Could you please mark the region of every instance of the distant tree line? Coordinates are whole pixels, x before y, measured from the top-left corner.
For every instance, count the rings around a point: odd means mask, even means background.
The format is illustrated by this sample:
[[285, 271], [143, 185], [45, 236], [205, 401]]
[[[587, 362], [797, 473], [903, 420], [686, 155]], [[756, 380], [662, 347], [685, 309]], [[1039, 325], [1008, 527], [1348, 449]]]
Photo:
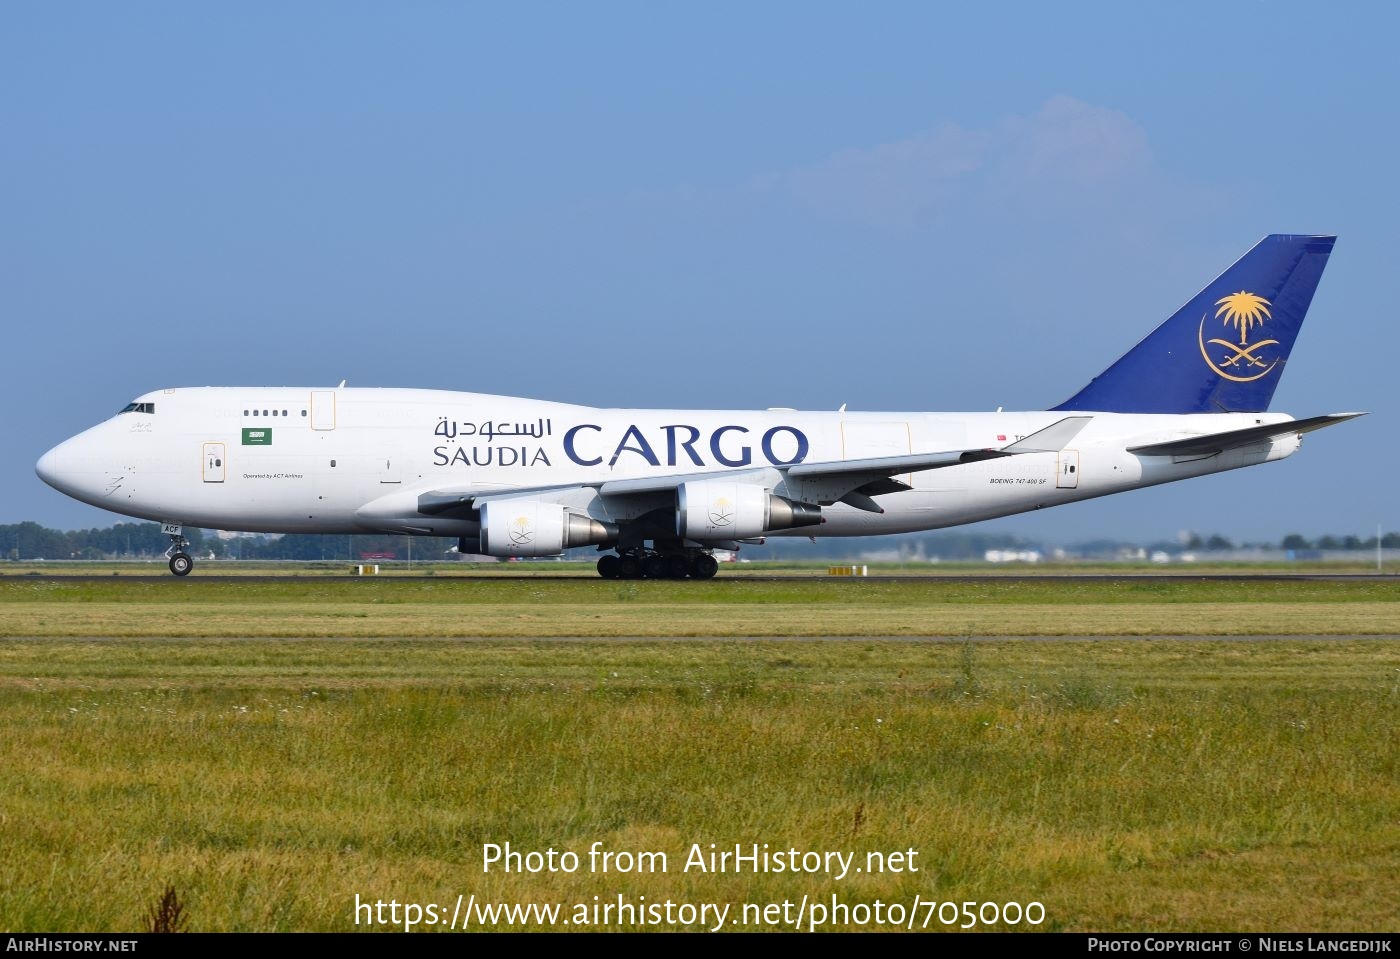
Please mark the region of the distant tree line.
[[1185, 550], [1205, 550], [1209, 551], [1232, 550], [1237, 546], [1229, 539], [1217, 533], [1204, 538], [1199, 534], [1192, 532], [1182, 545]]
[[[189, 552], [199, 558], [214, 556], [220, 558], [307, 560], [359, 560], [363, 557], [401, 559], [411, 558], [438, 559], [456, 543], [455, 539], [412, 537], [384, 535], [341, 535], [295, 534], [278, 537], [245, 537], [223, 540], [207, 530], [185, 528], [184, 535], [190, 543]], [[84, 560], [149, 559], [163, 556], [171, 543], [157, 523], [119, 523], [111, 527], [66, 531], [50, 529], [33, 522], [0, 525], [0, 557], [9, 560]]]
[[[1204, 537], [1198, 533], [1192, 533], [1180, 545], [1180, 549], [1198, 550], [1249, 549], [1256, 547], [1263, 549], [1376, 549], [1376, 536], [1366, 539], [1359, 536], [1320, 536], [1316, 539], [1308, 539], [1300, 533], [1288, 533], [1276, 546], [1272, 543], [1243, 543], [1239, 546], [1217, 533]], [[1400, 546], [1400, 533], [1387, 533], [1380, 540], [1381, 549], [1395, 549]]]
[[354, 561], [384, 559], [404, 560], [409, 559], [439, 560], [458, 542], [455, 538], [425, 537], [411, 537], [403, 535], [386, 535], [288, 534], [277, 538], [256, 539], [245, 538], [226, 541], [225, 545], [236, 558], [274, 560], [348, 560]]
[[[1286, 550], [1344, 550], [1375, 549], [1377, 545], [1377, 537], [1362, 538], [1352, 535], [1341, 536], [1325, 535], [1315, 540], [1310, 540], [1300, 534], [1290, 533], [1284, 537], [1279, 547]], [[1380, 538], [1380, 547], [1385, 548], [1400, 548], [1400, 533], [1387, 533]]]
[[[424, 559], [442, 559], [457, 542], [453, 538], [376, 535], [291, 534], [279, 537], [259, 536], [220, 539], [210, 531], [186, 528], [184, 532], [194, 556], [262, 560], [312, 560], [343, 561]], [[33, 522], [0, 525], [0, 558], [11, 560], [81, 560], [146, 559], [164, 556], [170, 542], [157, 523], [119, 523], [111, 527], [66, 531], [50, 529]], [[882, 547], [895, 550], [912, 561], [931, 557], [948, 560], [979, 559], [990, 549], [1040, 549], [1042, 544], [1011, 535], [968, 532], [941, 532], [922, 537], [876, 538], [859, 542], [858, 550]], [[745, 550], [745, 555], [758, 559], [815, 559], [851, 555], [854, 544], [847, 540], [819, 539], [815, 545], [804, 538], [770, 537], [763, 548]], [[1377, 537], [1323, 535], [1313, 540], [1292, 532], [1277, 543], [1246, 543], [1241, 548], [1281, 549], [1295, 551], [1376, 549]], [[1237, 544], [1220, 534], [1192, 534], [1182, 541], [1152, 544], [1146, 548], [1173, 552], [1234, 550]], [[1106, 554], [1130, 544], [1106, 540], [1080, 544], [1068, 551], [1078, 554]], [[1386, 533], [1379, 541], [1382, 548], [1400, 548], [1400, 532]], [[589, 559], [597, 553], [591, 548], [570, 551], [570, 559]]]
[[[0, 526], [0, 555], [9, 560], [52, 559], [98, 560], [129, 557], [142, 558], [163, 555], [170, 544], [169, 538], [161, 532], [160, 524], [153, 523], [119, 523], [111, 527], [66, 531], [50, 529], [33, 522]], [[219, 541], [212, 537], [205, 537], [202, 530], [186, 530], [185, 534], [193, 549], [206, 557], [212, 549], [219, 556]]]
[[762, 548], [745, 547], [741, 555], [755, 559], [789, 559], [794, 560], [836, 558], [849, 558], [853, 553], [874, 549], [898, 552], [901, 559], [911, 561], [933, 558], [944, 560], [982, 560], [987, 550], [1017, 550], [1041, 548], [1039, 543], [1009, 534], [956, 531], [895, 538], [877, 537], [855, 541], [842, 537], [820, 538], [814, 543], [805, 537], [768, 537]]

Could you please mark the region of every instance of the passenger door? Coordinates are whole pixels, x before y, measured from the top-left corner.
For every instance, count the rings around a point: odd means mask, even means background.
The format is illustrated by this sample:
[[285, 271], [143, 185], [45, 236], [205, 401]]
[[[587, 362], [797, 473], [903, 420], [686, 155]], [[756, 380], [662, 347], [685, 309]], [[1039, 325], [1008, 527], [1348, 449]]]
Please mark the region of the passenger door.
[[225, 444], [218, 442], [203, 443], [203, 482], [208, 483], [224, 483], [226, 475]]
[[1079, 476], [1079, 451], [1066, 449], [1059, 452], [1058, 459], [1057, 488], [1077, 489]]

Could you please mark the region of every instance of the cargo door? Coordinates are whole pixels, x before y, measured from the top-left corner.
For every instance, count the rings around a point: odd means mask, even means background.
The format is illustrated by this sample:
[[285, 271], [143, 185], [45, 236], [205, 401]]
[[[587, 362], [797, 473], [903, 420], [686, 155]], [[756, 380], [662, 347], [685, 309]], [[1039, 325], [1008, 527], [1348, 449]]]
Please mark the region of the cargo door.
[[[843, 449], [843, 458], [849, 460], [908, 455], [911, 451], [911, 434], [908, 422], [900, 421], [890, 421], [872, 422], [854, 419], [843, 421], [841, 425]], [[908, 474], [901, 474], [891, 477], [912, 487], [912, 477]]]

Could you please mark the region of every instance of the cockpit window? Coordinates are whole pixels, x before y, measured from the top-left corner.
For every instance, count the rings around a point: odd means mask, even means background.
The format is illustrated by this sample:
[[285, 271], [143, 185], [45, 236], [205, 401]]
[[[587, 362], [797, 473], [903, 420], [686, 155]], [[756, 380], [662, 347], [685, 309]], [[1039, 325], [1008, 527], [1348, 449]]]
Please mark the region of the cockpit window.
[[132, 402], [122, 409], [119, 414], [132, 413], [154, 414], [155, 410], [155, 404], [151, 402], [144, 403]]

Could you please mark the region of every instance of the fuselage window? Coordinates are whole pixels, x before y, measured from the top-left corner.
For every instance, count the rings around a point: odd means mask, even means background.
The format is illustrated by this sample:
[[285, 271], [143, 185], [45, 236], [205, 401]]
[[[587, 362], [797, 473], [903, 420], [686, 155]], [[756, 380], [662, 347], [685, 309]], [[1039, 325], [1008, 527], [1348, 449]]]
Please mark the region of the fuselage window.
[[332, 459], [330, 462], [330, 465], [332, 468], [336, 467], [336, 460]]
[[255, 409], [254, 411], [253, 409], [252, 415], [255, 417], [259, 415], [259, 411]]
[[282, 411], [282, 416], [284, 417], [288, 416], [288, 412], [285, 408]]
[[302, 409], [301, 412], [301, 416], [305, 418], [308, 414], [306, 409]]
[[274, 417], [278, 416], [278, 410], [274, 409], [273, 411], [272, 409], [272, 414]]
[[249, 415], [249, 410], [246, 409], [242, 412], [245, 417]]

